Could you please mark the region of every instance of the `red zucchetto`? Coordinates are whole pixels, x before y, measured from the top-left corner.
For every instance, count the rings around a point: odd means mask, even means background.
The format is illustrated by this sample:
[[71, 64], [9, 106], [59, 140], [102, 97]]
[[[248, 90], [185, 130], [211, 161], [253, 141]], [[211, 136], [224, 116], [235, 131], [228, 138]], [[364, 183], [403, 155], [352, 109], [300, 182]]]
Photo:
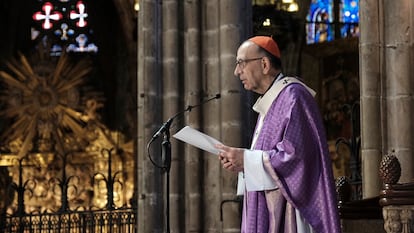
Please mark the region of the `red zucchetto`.
[[276, 57], [280, 59], [280, 51], [276, 42], [276, 41], [273, 40], [272, 37], [266, 36], [256, 36], [249, 39], [249, 41], [251, 41], [267, 51]]

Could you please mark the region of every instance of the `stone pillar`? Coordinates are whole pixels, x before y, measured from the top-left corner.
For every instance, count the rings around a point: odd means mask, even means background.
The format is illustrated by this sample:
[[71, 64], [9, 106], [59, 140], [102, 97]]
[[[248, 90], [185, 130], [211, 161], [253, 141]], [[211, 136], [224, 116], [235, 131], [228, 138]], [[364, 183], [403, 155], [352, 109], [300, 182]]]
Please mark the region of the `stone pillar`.
[[[246, 91], [241, 88], [239, 79], [234, 76], [234, 72], [237, 49], [240, 43], [247, 36], [244, 30], [241, 30], [245, 24], [244, 20], [249, 19], [247, 16], [251, 10], [251, 3], [246, 1], [232, 0], [221, 0], [220, 3], [219, 19], [218, 44], [219, 57], [221, 66], [216, 81], [217, 88], [219, 87], [222, 97], [218, 111], [218, 119], [210, 125], [214, 128], [224, 144], [237, 147], [246, 147], [242, 142], [243, 138], [242, 136], [243, 132], [246, 128], [246, 122], [241, 121], [243, 115], [246, 115], [253, 110], [242, 108], [243, 98], [242, 93]], [[235, 173], [230, 173], [221, 169], [221, 165], [219, 165], [220, 173], [219, 181], [221, 185], [221, 207], [222, 219], [221, 220], [223, 232], [240, 232], [241, 216], [240, 209], [242, 202], [237, 200], [236, 189], [237, 177]], [[227, 11], [234, 5], [239, 5], [239, 10], [231, 14]]]
[[[163, 226], [162, 221], [164, 214], [163, 207], [161, 174], [148, 159], [147, 144], [152, 135], [157, 124], [161, 121], [160, 96], [162, 96], [160, 86], [162, 77], [160, 56], [161, 52], [161, 46], [159, 33], [160, 25], [159, 0], [140, 0], [140, 7], [141, 9], [138, 14], [138, 42], [137, 99], [137, 166], [138, 186], [137, 184], [138, 211], [137, 226], [138, 232], [163, 232]], [[159, 156], [160, 150], [151, 150], [151, 155], [157, 157], [156, 162], [160, 162]]]
[[412, 57], [412, 32], [413, 34], [412, 23], [413, 19], [412, 14], [413, 2], [410, 0], [395, 1], [397, 2], [384, 1], [384, 26], [385, 70], [384, 74], [386, 78], [385, 89], [386, 103], [386, 113], [384, 121], [388, 121], [387, 126], [387, 139], [386, 152], [394, 151], [402, 166], [402, 174], [399, 182], [405, 183], [412, 180], [414, 176], [413, 157], [413, 148], [414, 144], [413, 129], [413, 121], [411, 113], [414, 111], [414, 102], [412, 97], [414, 93], [414, 88], [411, 68], [413, 64]]
[[[162, 96], [162, 113], [164, 122], [185, 110], [180, 101], [184, 96], [182, 96], [184, 87], [183, 85], [183, 58], [182, 51], [183, 43], [180, 31], [180, 27], [186, 19], [182, 12], [182, 4], [177, 0], [164, 0], [162, 3], [162, 32], [161, 36], [162, 46], [162, 72], [163, 70], [162, 81]], [[184, 172], [184, 158], [178, 149], [179, 143], [173, 139], [172, 134], [181, 128], [181, 124], [178, 123], [184, 119], [183, 115], [179, 115], [174, 120], [170, 128], [170, 136], [171, 150], [176, 153], [171, 153], [171, 165], [168, 178], [167, 170], [163, 172], [164, 188], [163, 196], [165, 203], [169, 197], [169, 213], [165, 212], [169, 219], [169, 227], [171, 232], [181, 232], [184, 227], [184, 215], [182, 212], [184, 202], [183, 198], [182, 178], [186, 175]], [[169, 181], [169, 190], [164, 189]], [[155, 145], [162, 145], [161, 140]], [[165, 206], [164, 211], [167, 211]]]
[[[237, 47], [247, 36], [247, 26], [251, 26], [251, 6], [251, 1], [243, 0], [193, 0], [189, 1], [167, 0], [142, 0], [139, 14], [138, 31], [138, 185], [139, 200], [138, 227], [139, 232], [160, 232], [165, 230], [164, 217], [165, 203], [164, 174], [149, 161], [146, 150], [147, 144], [153, 133], [167, 120], [190, 105], [194, 106], [221, 93], [221, 98], [198, 107], [176, 118], [171, 126], [172, 161], [170, 173], [170, 213], [170, 232], [240, 232], [240, 203], [229, 203], [223, 205], [223, 201], [234, 200], [236, 191], [236, 174], [224, 173], [216, 156], [175, 140], [172, 135], [187, 124], [233, 146], [242, 146], [242, 133], [248, 124], [243, 122], [245, 111], [241, 108], [244, 98], [240, 82], [233, 75], [234, 64]], [[160, 163], [160, 150], [153, 149], [151, 152], [154, 159]], [[158, 140], [152, 147], [159, 146]]]
[[363, 198], [373, 197], [378, 195], [381, 185], [378, 175], [378, 171], [383, 149], [382, 141], [384, 136], [383, 133], [384, 132], [382, 122], [384, 120], [382, 110], [382, 88], [384, 76], [382, 72], [383, 62], [381, 40], [382, 30], [381, 13], [381, 7], [378, 0], [360, 0], [360, 27], [361, 29], [359, 50], [360, 54], [360, 87], [361, 91], [360, 95], [361, 117], [361, 149], [363, 189]]
[[412, 19], [411, 10], [414, 4], [409, 0], [395, 2], [372, 0], [360, 0], [360, 26], [361, 30], [360, 43], [361, 107], [361, 140], [363, 187], [363, 193], [364, 197], [376, 196], [381, 186], [378, 176], [378, 167], [382, 155], [394, 151], [403, 166], [400, 182], [410, 181], [414, 176], [413, 161], [413, 125], [411, 115], [413, 108], [413, 80], [410, 76], [413, 64], [412, 57]]
[[[184, 1], [184, 13], [185, 17], [193, 20], [187, 20], [184, 29], [184, 72], [184, 92], [186, 105], [196, 104], [202, 97], [202, 90], [200, 89], [202, 81], [201, 63], [202, 59], [201, 47], [202, 43], [201, 36], [202, 31], [200, 27], [202, 18], [200, 17], [201, 1], [197, 0], [193, 1]], [[185, 168], [184, 184], [185, 188], [185, 224], [186, 232], [203, 232], [203, 214], [202, 210], [203, 200], [202, 185], [201, 181], [203, 176], [203, 153], [198, 149], [189, 145], [182, 145], [184, 150]], [[195, 109], [190, 113], [186, 115], [186, 123], [192, 127], [199, 129], [202, 124], [201, 119], [202, 113], [199, 109]]]
[[[212, 94], [220, 90], [219, 82], [221, 65], [220, 56], [221, 53], [219, 36], [220, 26], [219, 22], [220, 18], [220, 0], [210, 0], [208, 1], [202, 1], [201, 16], [202, 33], [201, 35], [202, 45], [201, 49], [202, 57], [202, 72], [204, 77], [202, 77], [202, 87], [206, 95]], [[220, 216], [220, 206], [222, 187], [220, 183], [221, 169], [220, 164], [217, 157], [207, 153], [202, 154], [204, 175], [202, 177], [202, 184], [203, 202], [202, 207], [206, 212], [203, 220], [204, 230], [208, 232], [221, 227]], [[220, 132], [219, 103], [212, 103], [205, 106], [206, 108], [202, 115], [202, 124], [201, 129], [206, 133], [216, 138], [220, 138]], [[217, 213], [217, 215], [207, 214], [208, 213]], [[221, 98], [220, 102], [224, 101]]]
[[360, 0], [360, 25], [361, 29], [360, 46], [361, 104], [362, 147], [363, 189], [364, 197], [369, 197], [377, 195], [380, 188], [380, 184], [377, 173], [379, 162], [382, 155], [394, 151], [403, 165], [400, 183], [408, 181], [414, 177], [413, 160], [413, 126], [410, 114], [413, 110], [413, 81], [410, 77], [413, 62], [411, 58], [412, 54], [412, 19], [411, 10], [414, 4], [408, 0], [395, 2], [372, 0]]

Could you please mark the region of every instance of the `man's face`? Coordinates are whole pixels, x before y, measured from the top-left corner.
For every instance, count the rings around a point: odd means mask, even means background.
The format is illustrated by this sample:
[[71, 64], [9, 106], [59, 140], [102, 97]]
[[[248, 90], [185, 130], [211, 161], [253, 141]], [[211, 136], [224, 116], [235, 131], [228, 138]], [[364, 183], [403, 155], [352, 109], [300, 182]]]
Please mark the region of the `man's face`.
[[262, 79], [263, 75], [262, 70], [262, 65], [263, 55], [259, 55], [257, 47], [253, 42], [244, 42], [239, 48], [237, 52], [236, 62], [236, 66], [234, 71], [234, 75], [240, 79], [244, 87], [244, 89], [256, 92], [257, 93], [262, 94], [268, 88], [263, 88]]

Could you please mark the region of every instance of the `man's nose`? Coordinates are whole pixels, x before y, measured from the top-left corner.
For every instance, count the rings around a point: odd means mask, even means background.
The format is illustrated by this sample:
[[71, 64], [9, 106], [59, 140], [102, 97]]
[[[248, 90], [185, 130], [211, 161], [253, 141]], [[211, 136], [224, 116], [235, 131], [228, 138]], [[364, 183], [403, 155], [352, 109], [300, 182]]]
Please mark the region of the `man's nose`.
[[234, 71], [234, 76], [237, 77], [239, 76], [240, 72], [239, 66], [237, 65], [236, 64]]

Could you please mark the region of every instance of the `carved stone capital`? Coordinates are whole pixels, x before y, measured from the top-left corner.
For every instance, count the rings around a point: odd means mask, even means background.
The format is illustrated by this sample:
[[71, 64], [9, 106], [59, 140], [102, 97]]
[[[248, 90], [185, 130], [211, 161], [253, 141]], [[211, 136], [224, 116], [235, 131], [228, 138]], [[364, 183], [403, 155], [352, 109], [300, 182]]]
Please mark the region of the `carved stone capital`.
[[413, 219], [414, 205], [401, 205], [397, 206], [389, 205], [391, 206], [387, 206], [383, 207], [384, 229], [385, 229], [387, 233], [407, 233], [414, 232], [414, 224]]

